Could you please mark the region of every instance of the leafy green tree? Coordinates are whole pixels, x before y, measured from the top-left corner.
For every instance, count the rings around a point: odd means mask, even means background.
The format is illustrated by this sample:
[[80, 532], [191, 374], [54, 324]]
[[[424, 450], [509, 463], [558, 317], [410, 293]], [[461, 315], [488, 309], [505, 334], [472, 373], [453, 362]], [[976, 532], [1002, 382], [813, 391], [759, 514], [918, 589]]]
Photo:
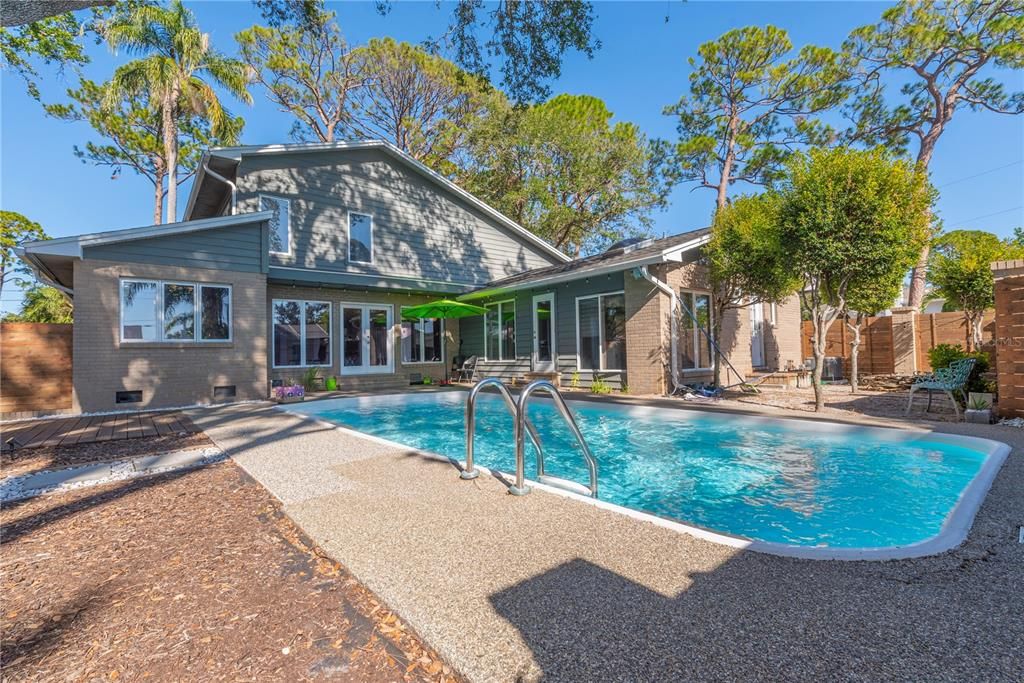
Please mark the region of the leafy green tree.
[[73, 322], [73, 308], [69, 299], [57, 289], [37, 283], [24, 292], [24, 298], [19, 312], [4, 315], [4, 322], [62, 323], [69, 324]]
[[[879, 23], [855, 29], [843, 48], [859, 65], [857, 95], [848, 111], [854, 122], [851, 138], [871, 144], [883, 143], [893, 150], [906, 150], [913, 142], [916, 146], [916, 162], [928, 169], [938, 142], [958, 110], [965, 108], [1011, 114], [1024, 113], [1024, 93], [1009, 94], [999, 80], [984, 73], [985, 68], [1019, 69], [1024, 67], [1024, 0], [904, 0], [884, 12]], [[924, 298], [929, 244], [925, 243], [913, 269], [908, 305], [919, 308]], [[891, 106], [884, 84], [896, 73], [910, 78], [900, 89], [902, 99]]]
[[[712, 338], [720, 341], [722, 323], [728, 311], [743, 308], [754, 304], [779, 303], [796, 291], [799, 282], [786, 266], [784, 249], [781, 241], [780, 220], [781, 198], [773, 193], [739, 197], [716, 212], [709, 243], [703, 248], [713, 295]], [[714, 363], [714, 384], [721, 386], [721, 363]]]
[[[162, 223], [163, 199], [166, 193], [167, 164], [160, 126], [161, 122], [159, 111], [149, 103], [144, 92], [141, 97], [123, 95], [114, 99], [108, 92], [108, 87], [83, 78], [78, 88], [67, 90], [68, 103], [44, 105], [45, 110], [52, 116], [68, 121], [88, 122], [105, 140], [101, 142], [87, 142], [84, 147], [74, 146], [74, 154], [84, 162], [114, 168], [113, 178], [117, 178], [124, 167], [131, 169], [151, 182], [154, 188], [153, 223]], [[195, 174], [203, 151], [213, 146], [237, 144], [244, 121], [241, 117], [232, 117], [223, 127], [220, 137], [212, 135], [208, 120], [191, 114], [185, 109], [179, 124], [179, 144], [177, 181], [179, 185]]]
[[846, 309], [844, 313], [845, 323], [852, 334], [851, 347], [851, 393], [857, 393], [859, 380], [859, 348], [862, 342], [862, 328], [867, 318], [892, 307], [901, 293], [905, 272], [894, 271], [876, 277], [872, 276], [864, 280], [853, 281], [848, 288], [845, 299]]
[[9, 281], [23, 288], [33, 278], [30, 270], [17, 256], [15, 249], [25, 242], [46, 239], [46, 234], [40, 225], [21, 214], [11, 211], [0, 211], [0, 295], [2, 295], [3, 288]]
[[469, 154], [472, 159], [460, 178], [466, 187], [555, 246], [577, 255], [623, 236], [643, 231], [649, 226], [651, 210], [664, 204], [664, 189], [660, 184], [660, 171], [655, 151], [636, 125], [625, 122], [611, 123], [612, 114], [601, 99], [588, 96], [560, 95], [547, 102], [527, 108], [497, 107], [471, 132]]
[[246, 103], [253, 101], [247, 90], [249, 74], [245, 64], [225, 56], [211, 46], [209, 34], [200, 32], [193, 14], [178, 0], [172, 0], [168, 7], [143, 5], [102, 25], [102, 32], [113, 49], [125, 49], [131, 54], [145, 55], [116, 69], [109, 88], [109, 99], [112, 105], [124, 97], [146, 96], [160, 112], [160, 127], [168, 177], [166, 211], [167, 223], [177, 219], [177, 174], [179, 165], [180, 123], [183, 117], [198, 116], [208, 120], [213, 136], [223, 136], [236, 122], [223, 106], [213, 86], [218, 85]]
[[[38, 60], [48, 65], [55, 65], [61, 68], [85, 65], [89, 60], [83, 46], [81, 36], [82, 26], [74, 14], [68, 13], [37, 20], [13, 29], [0, 28], [0, 67], [21, 77], [30, 96], [38, 100], [40, 93], [37, 81], [39, 73], [32, 61]], [[1, 3], [0, 7], [16, 4], [20, 5], [30, 3]]]
[[788, 164], [789, 176], [783, 190], [780, 239], [785, 248], [785, 263], [800, 283], [799, 292], [813, 325], [812, 345], [815, 364], [813, 375], [816, 410], [821, 410], [824, 404], [821, 383], [827, 333], [834, 321], [847, 307], [847, 301], [856, 285], [874, 280], [887, 280], [908, 270], [929, 234], [930, 207], [935, 195], [925, 176], [907, 161], [894, 161], [884, 150], [857, 151], [841, 147], [795, 155]]
[[1020, 227], [1016, 227], [1013, 232], [1013, 242], [1019, 246], [1024, 247], [1024, 228]]
[[955, 230], [935, 238], [929, 261], [928, 278], [932, 285], [932, 295], [954, 303], [963, 313], [965, 322], [971, 331], [971, 350], [979, 348], [982, 342], [982, 324], [985, 311], [994, 305], [994, 277], [990, 267], [992, 261], [1024, 258], [1024, 246], [1016, 244], [1013, 240], [1004, 240], [988, 232], [976, 230]]
[[283, 13], [285, 8], [279, 8], [271, 27], [254, 26], [236, 35], [241, 57], [253, 72], [255, 81], [265, 88], [268, 96], [281, 110], [292, 114], [296, 119], [291, 135], [298, 140], [334, 141], [351, 115], [351, 96], [363, 83], [356, 58], [341, 32], [332, 13], [317, 11], [314, 2], [307, 14], [300, 13], [298, 18]]
[[751, 26], [729, 31], [716, 40], [702, 44], [698, 49], [699, 59], [691, 58], [690, 93], [676, 104], [665, 109], [665, 113], [676, 116], [679, 140], [675, 147], [676, 165], [672, 172], [674, 177], [716, 191], [716, 207], [721, 210], [726, 204], [729, 187], [736, 182], [766, 185], [779, 178], [786, 158], [796, 146], [826, 140], [831, 132], [811, 116], [838, 105], [847, 94], [841, 84], [845, 74], [837, 54], [826, 48], [807, 46], [791, 57], [793, 46], [786, 31], [769, 25], [765, 27]]
[[471, 120], [484, 114], [488, 96], [498, 96], [483, 79], [468, 73], [444, 58], [430, 54], [421, 48], [389, 38], [371, 40], [356, 52], [364, 85], [355, 92], [352, 115], [346, 128], [356, 137], [385, 139], [439, 170], [450, 172], [451, 168], [438, 168], [464, 147], [467, 128]]

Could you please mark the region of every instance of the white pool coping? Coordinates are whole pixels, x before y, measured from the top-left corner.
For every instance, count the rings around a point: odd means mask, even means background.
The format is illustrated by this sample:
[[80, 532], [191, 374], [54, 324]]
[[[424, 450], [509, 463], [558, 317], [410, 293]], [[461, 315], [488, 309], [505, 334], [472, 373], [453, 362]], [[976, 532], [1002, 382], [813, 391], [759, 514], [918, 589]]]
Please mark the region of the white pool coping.
[[[723, 411], [697, 411], [703, 416], [717, 416], [721, 419], [739, 419], [756, 424], [786, 423], [804, 431], [834, 434], [846, 432], [868, 432], [894, 442], [925, 440], [956, 445], [983, 453], [986, 457], [977, 473], [963, 489], [937, 534], [912, 544], [871, 548], [837, 548], [825, 546], [805, 546], [750, 539], [663, 517], [531, 480], [526, 480], [531, 487], [728, 547], [786, 557], [819, 560], [865, 560], [878, 561], [916, 558], [939, 554], [957, 547], [966, 539], [978, 511], [1011, 449], [1008, 444], [989, 439], [917, 429], [844, 424], [826, 421], [730, 414]], [[465, 463], [446, 456], [355, 430], [295, 408], [302, 406], [321, 406], [325, 403], [354, 402], [363, 404], [388, 403], [389, 399], [435, 398], [446, 394], [425, 394], [412, 397], [406, 393], [332, 398], [306, 403], [276, 405], [277, 409], [369, 441], [415, 453], [426, 458], [448, 462], [464, 468]], [[668, 417], [675, 420], [694, 417], [690, 411], [659, 407], [567, 400], [568, 405], [580, 404], [637, 415]], [[483, 473], [512, 477], [509, 473], [475, 465]]]

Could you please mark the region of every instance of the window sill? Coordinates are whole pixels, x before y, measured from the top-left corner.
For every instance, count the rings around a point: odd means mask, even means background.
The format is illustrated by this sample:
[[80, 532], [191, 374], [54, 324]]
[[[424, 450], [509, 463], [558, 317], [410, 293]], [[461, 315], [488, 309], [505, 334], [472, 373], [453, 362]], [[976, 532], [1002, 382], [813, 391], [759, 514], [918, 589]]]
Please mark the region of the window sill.
[[325, 365], [305, 365], [283, 366], [272, 365], [271, 370], [294, 370], [319, 369], [332, 369], [334, 365], [329, 364]]
[[705, 374], [713, 372], [714, 368], [691, 368], [687, 369], [679, 369], [684, 374]]
[[446, 361], [439, 360], [437, 361], [402, 361], [402, 366], [414, 366], [437, 365], [444, 365]]
[[515, 363], [521, 360], [526, 360], [526, 358], [504, 359], [492, 359], [482, 358], [481, 361], [483, 362], [496, 364], [507, 363], [505, 364]]
[[121, 341], [118, 346], [119, 349], [183, 349], [230, 348], [234, 347], [234, 341], [211, 341], [205, 342], [187, 341], [143, 342]]

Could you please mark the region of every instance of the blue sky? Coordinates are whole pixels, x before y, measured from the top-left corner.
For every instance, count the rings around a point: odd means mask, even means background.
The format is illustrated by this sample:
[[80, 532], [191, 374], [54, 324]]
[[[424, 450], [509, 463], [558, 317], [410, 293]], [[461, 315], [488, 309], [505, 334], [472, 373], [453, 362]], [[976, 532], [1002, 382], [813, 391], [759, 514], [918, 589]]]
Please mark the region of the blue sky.
[[[887, 3], [861, 2], [598, 2], [595, 32], [603, 45], [593, 59], [570, 53], [552, 91], [594, 95], [605, 100], [617, 119], [636, 123], [651, 137], [675, 138], [674, 121], [660, 112], [685, 92], [689, 70], [687, 60], [700, 44], [738, 26], [770, 23], [788, 30], [796, 47], [811, 43], [838, 48], [851, 29], [877, 20]], [[39, 104], [27, 96], [20, 80], [5, 72], [0, 83], [0, 207], [24, 214], [41, 223], [52, 237], [149, 224], [151, 216], [151, 185], [128, 170], [112, 181], [111, 170], [83, 164], [73, 156], [72, 146], [96, 139], [88, 125], [67, 123], [46, 117]], [[1024, 117], [961, 110], [940, 140], [931, 168], [932, 180], [942, 193], [937, 207], [948, 229], [967, 227], [987, 230], [1006, 236], [1024, 221]], [[379, 17], [372, 2], [329, 3], [349, 40], [355, 44], [383, 34], [415, 43], [442, 34], [446, 25], [449, 7], [431, 2], [396, 2], [390, 16]], [[189, 2], [202, 27], [221, 51], [234, 53], [234, 34], [261, 19], [248, 0]], [[655, 234], [671, 234], [707, 225], [714, 205], [713, 191], [682, 185], [673, 192], [668, 209], [655, 215]], [[292, 118], [276, 110], [257, 86], [252, 108], [235, 102], [230, 108], [245, 117], [244, 144], [286, 142]], [[93, 61], [84, 71], [93, 80], [104, 81], [124, 58], [111, 55], [103, 46], [89, 46]], [[65, 89], [78, 83], [73, 72], [62, 75], [42, 66], [44, 102], [59, 101]], [[1024, 73], [1003, 71], [997, 74], [1012, 90], [1024, 90]], [[4, 292], [0, 309], [14, 309], [20, 299], [16, 291]]]

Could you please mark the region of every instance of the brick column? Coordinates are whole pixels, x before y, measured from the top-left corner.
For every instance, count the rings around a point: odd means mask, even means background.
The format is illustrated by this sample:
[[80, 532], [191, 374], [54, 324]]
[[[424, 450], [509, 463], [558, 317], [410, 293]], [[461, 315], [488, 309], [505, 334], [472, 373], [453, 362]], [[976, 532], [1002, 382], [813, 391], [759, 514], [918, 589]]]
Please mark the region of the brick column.
[[626, 324], [627, 383], [631, 393], [664, 395], [668, 386], [666, 368], [669, 361], [668, 354], [670, 335], [667, 328], [669, 322], [668, 311], [670, 306], [668, 297], [646, 280], [636, 278], [628, 271], [624, 277]]
[[917, 341], [916, 324], [917, 312], [915, 308], [903, 307], [892, 310], [893, 373], [903, 375], [913, 375], [917, 370]]
[[1024, 417], [1024, 260], [994, 262], [991, 266], [995, 279], [995, 332], [998, 397], [997, 411], [1000, 415], [1006, 417]]

